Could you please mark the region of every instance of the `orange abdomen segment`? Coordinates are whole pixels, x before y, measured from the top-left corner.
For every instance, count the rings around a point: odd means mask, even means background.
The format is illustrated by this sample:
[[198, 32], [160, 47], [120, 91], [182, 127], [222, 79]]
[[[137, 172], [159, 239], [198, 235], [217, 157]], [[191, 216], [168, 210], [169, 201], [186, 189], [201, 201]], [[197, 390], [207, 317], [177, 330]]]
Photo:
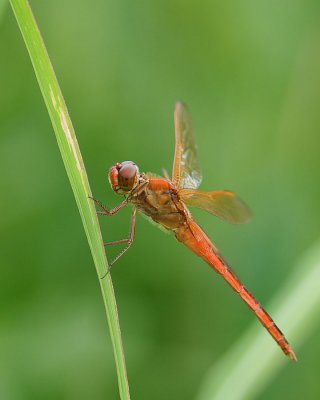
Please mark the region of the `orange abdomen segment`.
[[209, 239], [199, 226], [192, 220], [188, 220], [188, 226], [181, 227], [178, 231], [175, 232], [178, 240], [183, 243], [193, 252], [200, 257], [225, 279], [228, 284], [239, 294], [242, 299], [253, 311], [262, 324], [278, 344], [286, 355], [293, 361], [298, 361], [292, 349], [283, 334], [274, 322], [270, 316], [263, 308], [260, 304], [248, 290], [244, 286], [221, 256]]

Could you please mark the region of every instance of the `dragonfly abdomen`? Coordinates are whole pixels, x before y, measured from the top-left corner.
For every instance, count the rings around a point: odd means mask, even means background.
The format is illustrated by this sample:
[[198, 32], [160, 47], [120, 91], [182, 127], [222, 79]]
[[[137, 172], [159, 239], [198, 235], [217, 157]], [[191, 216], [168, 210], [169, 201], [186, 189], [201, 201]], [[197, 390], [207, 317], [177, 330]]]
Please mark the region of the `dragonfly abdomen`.
[[256, 315], [259, 320], [287, 356], [295, 362], [297, 359], [290, 345], [281, 331], [270, 316], [250, 292], [246, 288], [237, 277], [231, 269], [229, 265], [224, 261], [222, 257], [203, 231], [193, 220], [190, 220], [187, 227], [176, 232], [177, 239], [183, 243], [192, 251], [199, 256], [217, 272], [222, 276], [235, 292], [237, 292], [242, 299], [247, 305]]

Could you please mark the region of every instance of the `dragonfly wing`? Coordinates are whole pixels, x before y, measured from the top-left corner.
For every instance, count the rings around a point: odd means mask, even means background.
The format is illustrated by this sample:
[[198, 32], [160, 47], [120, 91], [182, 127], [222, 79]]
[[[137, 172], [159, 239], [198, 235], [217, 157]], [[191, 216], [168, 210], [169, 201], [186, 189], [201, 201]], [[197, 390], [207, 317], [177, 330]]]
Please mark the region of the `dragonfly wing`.
[[190, 113], [186, 105], [182, 103], [178, 102], [175, 107], [174, 117], [175, 129], [175, 151], [172, 175], [172, 180], [177, 188], [192, 188], [196, 189], [200, 185], [202, 178], [200, 167], [197, 156], [197, 151], [192, 132]]
[[247, 223], [251, 217], [251, 211], [247, 206], [234, 192], [228, 191], [220, 191], [204, 192], [192, 189], [179, 189], [179, 195], [182, 201], [188, 206], [201, 208], [214, 215], [228, 222], [235, 224]]

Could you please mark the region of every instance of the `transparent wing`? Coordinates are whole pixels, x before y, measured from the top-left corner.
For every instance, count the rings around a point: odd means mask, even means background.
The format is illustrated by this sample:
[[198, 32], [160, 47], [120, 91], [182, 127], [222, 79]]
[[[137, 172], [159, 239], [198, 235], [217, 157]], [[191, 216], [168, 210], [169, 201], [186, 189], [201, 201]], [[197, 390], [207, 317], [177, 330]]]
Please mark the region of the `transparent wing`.
[[228, 222], [235, 224], [239, 224], [248, 222], [252, 215], [250, 210], [247, 206], [234, 192], [228, 191], [223, 191], [203, 192], [198, 190], [188, 189], [179, 189], [179, 195], [182, 201], [188, 206], [201, 208], [214, 215]]
[[172, 180], [177, 188], [192, 188], [196, 189], [200, 184], [202, 180], [202, 176], [200, 170], [200, 166], [197, 157], [197, 152], [195, 143], [192, 132], [190, 114], [187, 106], [182, 103], [178, 102], [175, 107], [174, 117], [175, 129], [175, 151], [172, 175]]

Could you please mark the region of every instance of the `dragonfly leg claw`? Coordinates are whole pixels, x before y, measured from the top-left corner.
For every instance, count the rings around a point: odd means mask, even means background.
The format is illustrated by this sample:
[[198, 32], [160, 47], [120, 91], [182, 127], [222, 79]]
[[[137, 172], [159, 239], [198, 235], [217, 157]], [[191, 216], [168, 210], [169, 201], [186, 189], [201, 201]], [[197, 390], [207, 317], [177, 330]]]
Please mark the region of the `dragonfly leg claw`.
[[111, 269], [110, 265], [109, 265], [105, 274], [101, 277], [100, 278], [102, 281], [105, 277], [106, 278], [107, 275], [109, 275]]

